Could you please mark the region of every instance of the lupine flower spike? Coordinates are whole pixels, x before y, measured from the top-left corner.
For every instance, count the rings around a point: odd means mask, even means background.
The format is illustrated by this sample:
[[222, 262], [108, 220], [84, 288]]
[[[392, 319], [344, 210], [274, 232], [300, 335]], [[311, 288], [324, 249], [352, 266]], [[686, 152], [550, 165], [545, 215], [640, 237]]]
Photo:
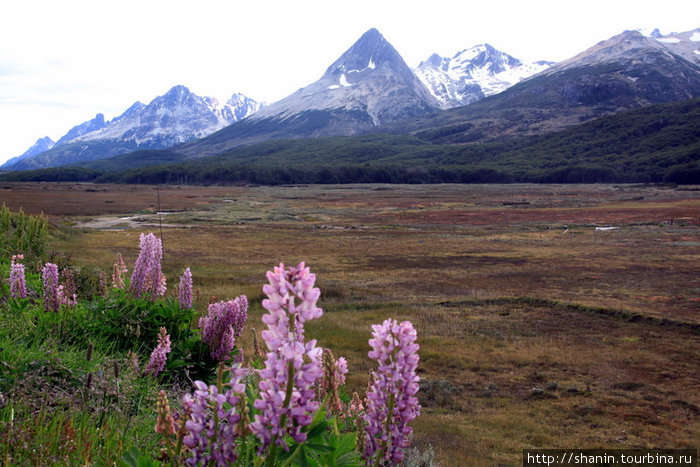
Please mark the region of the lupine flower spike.
[[253, 406], [262, 412], [256, 415], [250, 429], [262, 441], [261, 452], [270, 447], [267, 463], [272, 464], [275, 460], [277, 446], [289, 449], [284, 437], [291, 436], [296, 442], [304, 442], [307, 435], [301, 430], [312, 422], [312, 414], [318, 409], [319, 402], [315, 400], [314, 386], [324, 373], [318, 362], [321, 358], [321, 348], [316, 347], [316, 340], [304, 343], [304, 323], [309, 320], [319, 318], [323, 311], [315, 305], [321, 293], [318, 288], [314, 288], [315, 276], [302, 262], [296, 267], [285, 268], [283, 264], [266, 274], [269, 282], [262, 289], [268, 297], [261, 304], [269, 312], [262, 317], [267, 327], [261, 334], [268, 348], [265, 367], [260, 373], [259, 396]]
[[75, 306], [77, 303], [77, 297], [73, 271], [69, 269], [64, 269], [62, 273], [63, 280], [61, 285], [59, 285], [57, 292], [59, 304], [69, 306]]
[[202, 340], [208, 345], [211, 350], [211, 357], [216, 360], [221, 361], [225, 361], [229, 356], [234, 347], [235, 339], [239, 337], [247, 319], [248, 303], [246, 295], [241, 295], [233, 300], [222, 302], [213, 303], [208, 306], [208, 315], [199, 319], [199, 326], [202, 330]]
[[155, 427], [155, 432], [162, 435], [165, 446], [167, 452], [168, 458], [173, 459], [172, 450], [172, 442], [170, 437], [176, 433], [176, 429], [175, 422], [170, 412], [170, 409], [166, 392], [160, 389], [158, 396], [157, 403], [157, 419]]
[[340, 387], [344, 385], [346, 381], [346, 376], [348, 372], [348, 368], [347, 361], [344, 357], [339, 357], [335, 362], [335, 367], [334, 365], [335, 372], [335, 376], [338, 387]]
[[193, 296], [192, 291], [193, 285], [192, 280], [192, 276], [190, 268], [188, 267], [180, 278], [178, 293], [180, 308], [184, 310], [192, 308], [193, 304]]
[[[185, 424], [187, 432], [183, 438], [183, 443], [190, 451], [190, 457], [186, 460], [186, 464], [192, 466], [208, 465], [225, 466], [233, 465], [236, 461], [238, 456], [235, 449], [238, 433], [236, 427], [241, 418], [236, 409], [239, 404], [240, 398], [239, 394], [245, 393], [245, 386], [240, 382], [247, 371], [243, 369], [234, 367], [231, 371], [232, 377], [228, 385], [229, 389], [221, 394], [215, 385], [208, 386], [202, 381], [194, 381], [196, 389], [193, 395], [186, 394], [183, 399], [183, 409], [191, 414]], [[227, 409], [225, 403], [229, 404]]]
[[17, 255], [13, 255], [11, 261], [11, 266], [9, 278], [10, 287], [11, 298], [26, 298], [27, 296], [25, 273], [24, 265], [20, 262], [24, 259], [22, 254]]
[[157, 402], [157, 420], [155, 428], [156, 433], [164, 435], [172, 435], [176, 433], [175, 423], [170, 411], [169, 404], [166, 392], [160, 389]]
[[42, 270], [43, 293], [44, 297], [44, 307], [45, 311], [50, 311], [57, 312], [60, 305], [58, 291], [59, 284], [58, 269], [58, 265], [51, 263], [46, 263]]
[[163, 255], [161, 240], [157, 238], [153, 233], [146, 234], [141, 234], [140, 239], [140, 253], [135, 264], [132, 274], [130, 288], [133, 295], [137, 298], [144, 297], [153, 300], [158, 296], [164, 295], [166, 291], [166, 283], [164, 274], [162, 272], [161, 263]]
[[327, 406], [329, 414], [340, 414], [342, 411], [342, 407], [338, 391], [340, 386], [338, 378], [340, 373], [337, 367], [337, 362], [334, 358], [330, 349], [323, 349], [323, 360], [324, 374], [322, 384], [322, 390], [327, 400]]
[[158, 344], [152, 352], [148, 363], [144, 371], [145, 374], [151, 374], [156, 377], [165, 367], [167, 359], [167, 355], [171, 350], [171, 344], [169, 336], [165, 327], [161, 327], [158, 337]]
[[368, 341], [372, 349], [368, 354], [370, 358], [377, 360], [379, 367], [373, 374], [373, 382], [367, 394], [366, 432], [364, 456], [368, 464], [381, 465], [395, 465], [401, 462], [404, 455], [402, 450], [409, 446], [409, 440], [412, 430], [408, 424], [419, 415], [420, 407], [415, 396], [419, 388], [416, 370], [419, 358], [417, 353], [416, 332], [412, 324], [406, 320], [400, 324], [388, 318], [382, 325], [373, 325], [373, 338]]
[[118, 253], [113, 267], [112, 280], [112, 287], [119, 289], [124, 289], [124, 281], [122, 276], [128, 271], [123, 259], [121, 253]]
[[364, 407], [358, 393], [353, 391], [353, 395], [349, 406], [347, 415], [352, 418], [356, 418], [361, 415], [362, 415], [364, 411]]

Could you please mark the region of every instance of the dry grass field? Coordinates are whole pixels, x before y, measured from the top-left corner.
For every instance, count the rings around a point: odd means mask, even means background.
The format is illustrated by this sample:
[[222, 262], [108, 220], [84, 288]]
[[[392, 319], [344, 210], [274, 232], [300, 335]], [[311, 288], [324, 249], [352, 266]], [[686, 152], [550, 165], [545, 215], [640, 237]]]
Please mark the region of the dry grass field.
[[[416, 423], [415, 444], [423, 449], [431, 443], [442, 465], [519, 465], [522, 448], [620, 447], [697, 448], [700, 425], [700, 189], [632, 185], [440, 185], [418, 186], [380, 185], [259, 187], [161, 187], [67, 184], [5, 184], [0, 186], [0, 200], [13, 209], [46, 213], [62, 230], [50, 246], [76, 263], [98, 265], [108, 272], [117, 251], [132, 265], [138, 253], [138, 234], [149, 231], [160, 234], [157, 197], [159, 193], [166, 274], [171, 285], [188, 265], [192, 269], [202, 311], [211, 296], [228, 299], [245, 292], [253, 305], [248, 327], [262, 329], [260, 300], [266, 271], [279, 263], [306, 262], [316, 274], [325, 313], [306, 333], [350, 361], [349, 391], [365, 389], [370, 362], [366, 357], [371, 325], [389, 317], [413, 320], [419, 334], [422, 414]], [[243, 347], [250, 352], [251, 332], [244, 335]]]

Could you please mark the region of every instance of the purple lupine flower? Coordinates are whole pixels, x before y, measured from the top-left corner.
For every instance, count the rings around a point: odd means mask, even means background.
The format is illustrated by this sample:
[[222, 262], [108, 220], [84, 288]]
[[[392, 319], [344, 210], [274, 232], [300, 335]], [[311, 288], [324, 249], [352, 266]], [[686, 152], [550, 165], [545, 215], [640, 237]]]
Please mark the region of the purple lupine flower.
[[[320, 317], [323, 311], [315, 306], [321, 292], [313, 286], [316, 278], [302, 262], [296, 267], [285, 268], [283, 264], [266, 274], [269, 282], [262, 289], [268, 297], [261, 303], [269, 312], [262, 317], [268, 328], [261, 333], [269, 350], [264, 369], [260, 371], [259, 398], [254, 403], [254, 407], [262, 412], [256, 415], [250, 429], [262, 441], [261, 452], [273, 443], [288, 449], [284, 437], [288, 435], [298, 442], [304, 442], [307, 435], [300, 430], [311, 423], [313, 414], [320, 404], [315, 399], [314, 387], [324, 373], [320, 364], [322, 348], [316, 346], [315, 340], [303, 343], [304, 322]], [[287, 386], [291, 379], [292, 387]]]
[[60, 304], [58, 293], [59, 282], [58, 267], [56, 264], [50, 263], [46, 263], [42, 270], [43, 293], [44, 297], [44, 307], [45, 311], [49, 311], [58, 312]]
[[158, 336], [158, 343], [152, 352], [148, 363], [144, 371], [145, 374], [151, 374], [156, 377], [165, 367], [167, 359], [167, 355], [171, 350], [171, 344], [169, 336], [165, 327], [161, 327]]
[[[236, 447], [235, 443], [239, 431], [236, 426], [241, 421], [241, 415], [236, 411], [240, 398], [239, 394], [245, 393], [245, 385], [240, 382], [247, 370], [240, 368], [231, 368], [232, 379], [228, 384], [229, 389], [220, 394], [216, 386], [208, 386], [202, 381], [194, 381], [196, 389], [193, 395], [187, 394], [183, 397], [183, 409], [191, 414], [185, 424], [186, 433], [183, 439], [183, 444], [190, 449], [190, 456], [185, 463], [192, 466], [209, 465], [213, 461], [214, 465], [219, 466], [233, 465], [237, 459]], [[224, 403], [230, 404], [229, 408], [225, 408]]]
[[420, 407], [415, 396], [419, 388], [416, 370], [419, 358], [417, 352], [419, 346], [415, 343], [417, 335], [411, 322], [405, 321], [399, 324], [395, 320], [387, 319], [380, 325], [373, 325], [373, 338], [368, 341], [372, 349], [368, 354], [370, 358], [377, 360], [379, 367], [372, 373], [373, 381], [367, 393], [367, 412], [364, 417], [366, 424], [366, 431], [364, 457], [368, 463], [378, 462], [382, 465], [395, 465], [403, 459], [403, 449], [409, 446], [409, 438], [413, 430], [408, 424], [419, 415]]
[[165, 277], [162, 272], [161, 263], [163, 255], [162, 248], [162, 242], [153, 234], [140, 234], [140, 253], [135, 263], [131, 278], [131, 283], [130, 288], [133, 295], [137, 298], [143, 296], [154, 300], [157, 296], [165, 294], [166, 288]]
[[25, 273], [24, 265], [20, 263], [24, 258], [22, 254], [17, 255], [13, 255], [11, 261], [11, 266], [9, 278], [10, 287], [11, 298], [26, 298], [27, 296]]
[[248, 304], [247, 298], [244, 294], [232, 300], [218, 302], [209, 305], [207, 316], [199, 319], [199, 326], [202, 330], [202, 340], [208, 345], [211, 350], [211, 357], [216, 360], [221, 361], [225, 360], [230, 354], [234, 347], [235, 339], [240, 336], [247, 318]]
[[121, 253], [118, 253], [113, 267], [112, 280], [112, 287], [119, 289], [124, 289], [124, 281], [122, 276], [128, 271], [123, 259]]
[[193, 298], [192, 289], [193, 287], [192, 276], [190, 268], [188, 267], [180, 278], [179, 286], [178, 290], [179, 292], [178, 296], [179, 298], [180, 308], [184, 310], [192, 308], [193, 304]]

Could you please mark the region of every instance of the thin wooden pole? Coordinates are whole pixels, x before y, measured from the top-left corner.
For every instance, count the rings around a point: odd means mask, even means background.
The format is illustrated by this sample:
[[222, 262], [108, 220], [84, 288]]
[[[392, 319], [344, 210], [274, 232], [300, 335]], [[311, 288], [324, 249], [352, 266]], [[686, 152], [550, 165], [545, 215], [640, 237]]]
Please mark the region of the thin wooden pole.
[[163, 234], [162, 223], [161, 210], [160, 199], [159, 186], [157, 183], [156, 187], [157, 191], [157, 205], [159, 221], [160, 231], [160, 235], [161, 243], [163, 251], [163, 262], [165, 259], [165, 250], [163, 242]]

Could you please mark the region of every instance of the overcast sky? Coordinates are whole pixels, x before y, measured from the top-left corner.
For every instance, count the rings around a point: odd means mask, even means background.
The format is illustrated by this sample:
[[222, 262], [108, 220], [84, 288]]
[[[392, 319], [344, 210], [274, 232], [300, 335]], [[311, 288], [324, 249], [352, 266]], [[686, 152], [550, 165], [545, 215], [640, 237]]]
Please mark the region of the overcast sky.
[[146, 103], [179, 83], [197, 94], [225, 99], [237, 91], [260, 101], [273, 102], [318, 79], [329, 65], [369, 29], [375, 26], [413, 68], [434, 52], [448, 57], [463, 49], [485, 42], [521, 60], [563, 60], [626, 29], [659, 28], [664, 33], [688, 31], [700, 26], [700, 1], [594, 0], [495, 0], [420, 1], [404, 0], [199, 0], [125, 0], [113, 1], [89, 0], [0, 0], [0, 163], [27, 150], [39, 137], [49, 136], [56, 141], [72, 127], [103, 112], [107, 120], [119, 115], [137, 100]]

